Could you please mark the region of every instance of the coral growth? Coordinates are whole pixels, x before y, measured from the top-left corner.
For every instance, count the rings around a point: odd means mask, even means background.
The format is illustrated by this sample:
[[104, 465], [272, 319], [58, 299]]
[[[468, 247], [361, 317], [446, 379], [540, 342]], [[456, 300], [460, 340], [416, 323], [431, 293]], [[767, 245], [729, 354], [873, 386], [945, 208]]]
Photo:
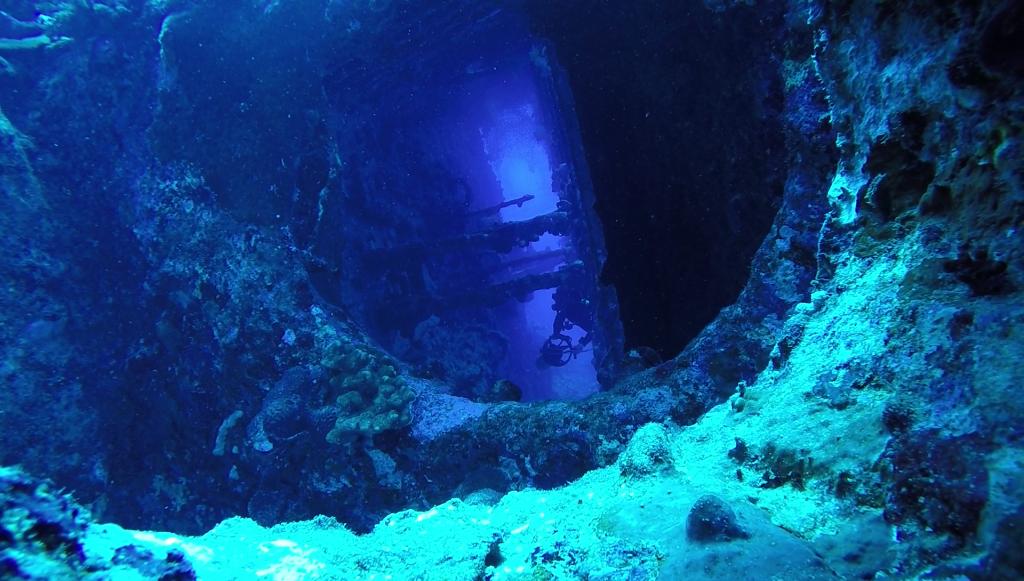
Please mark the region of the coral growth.
[[328, 371], [327, 380], [330, 385], [327, 396], [328, 400], [333, 400], [337, 413], [337, 419], [326, 437], [328, 442], [337, 444], [357, 435], [370, 436], [409, 425], [411, 419], [409, 405], [415, 396], [399, 375], [394, 366], [383, 354], [374, 352], [366, 347], [336, 341], [327, 347], [322, 363]]

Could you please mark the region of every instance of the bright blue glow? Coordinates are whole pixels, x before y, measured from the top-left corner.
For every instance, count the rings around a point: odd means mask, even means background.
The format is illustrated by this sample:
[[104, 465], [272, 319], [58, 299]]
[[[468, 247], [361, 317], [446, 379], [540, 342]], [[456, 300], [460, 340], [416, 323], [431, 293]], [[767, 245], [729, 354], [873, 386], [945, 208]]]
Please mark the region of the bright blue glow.
[[[558, 196], [552, 189], [551, 130], [546, 126], [531, 66], [526, 66], [478, 76], [466, 85], [437, 129], [428, 148], [447, 158], [445, 164], [461, 175], [471, 195], [469, 211], [478, 210], [526, 196], [534, 196], [528, 202], [503, 208], [491, 219], [503, 222], [522, 221], [557, 210]], [[537, 366], [541, 346], [551, 333], [555, 314], [553, 308], [553, 289], [536, 291], [527, 302], [508, 306], [500, 331], [510, 340], [510, 349], [504, 374], [523, 388], [524, 400], [580, 399], [598, 390], [591, 353], [585, 352], [562, 368]], [[572, 254], [571, 241], [562, 237], [546, 234], [536, 241], [503, 257], [508, 268], [495, 274], [494, 283], [554, 269], [565, 262], [556, 252]], [[528, 260], [539, 253], [549, 253], [544, 260]], [[567, 333], [577, 341], [582, 334], [579, 329]]]
[[500, 185], [504, 201], [515, 199], [531, 194], [534, 199], [520, 206], [510, 206], [501, 211], [502, 221], [520, 221], [553, 211], [557, 208], [557, 197], [552, 190], [550, 161], [545, 145], [537, 136], [544, 134], [544, 129], [534, 115], [534, 107], [524, 106], [503, 113], [496, 124], [483, 132], [484, 145], [490, 159], [492, 169]]
[[[501, 210], [500, 217], [505, 222], [525, 220], [557, 210], [558, 196], [552, 189], [552, 171], [548, 146], [549, 131], [536, 114], [535, 92], [527, 91], [527, 101], [502, 110], [492, 126], [480, 129], [492, 170], [500, 186], [503, 200], [510, 201], [529, 195], [535, 198], [520, 206], [510, 206]], [[521, 345], [510, 357], [510, 365], [518, 368], [516, 378], [523, 386], [526, 399], [579, 399], [594, 392], [597, 384], [591, 353], [585, 352], [562, 368], [538, 367], [536, 363], [540, 347], [551, 333], [555, 313], [553, 309], [553, 289], [545, 289], [534, 293], [519, 309], [520, 320], [514, 322]], [[571, 241], [563, 237], [546, 234], [515, 255], [522, 256], [570, 247]], [[575, 329], [568, 334], [577, 340], [583, 335], [581, 330]]]

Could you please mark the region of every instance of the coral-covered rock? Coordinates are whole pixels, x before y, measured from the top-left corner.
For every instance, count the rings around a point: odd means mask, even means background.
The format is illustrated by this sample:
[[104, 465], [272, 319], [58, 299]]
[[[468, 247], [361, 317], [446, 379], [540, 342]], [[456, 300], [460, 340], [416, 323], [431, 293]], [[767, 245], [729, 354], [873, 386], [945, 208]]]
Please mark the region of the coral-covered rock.
[[686, 536], [691, 542], [702, 543], [727, 542], [732, 540], [749, 538], [749, 534], [738, 524], [735, 513], [724, 501], [714, 495], [706, 495], [701, 497], [695, 502], [686, 519]]
[[0, 575], [5, 579], [101, 579], [119, 575], [131, 575], [170, 581], [189, 581], [197, 578], [184, 552], [173, 548], [161, 559], [141, 545], [125, 544], [117, 548], [113, 555], [90, 552], [87, 546], [92, 521], [89, 513], [67, 494], [53, 490], [50, 484], [36, 480], [13, 468], [0, 467]]
[[330, 386], [326, 398], [334, 401], [337, 415], [334, 425], [326, 437], [328, 442], [339, 443], [356, 435], [372, 436], [381, 432], [406, 427], [411, 421], [409, 406], [414, 397], [414, 392], [406, 386], [395, 367], [383, 354], [374, 352], [366, 347], [336, 341], [328, 347], [322, 363], [327, 370], [327, 380]]
[[664, 426], [660, 424], [650, 423], [640, 428], [632, 437], [619, 459], [619, 466], [621, 474], [628, 478], [640, 478], [672, 469], [673, 463], [671, 450], [668, 435]]

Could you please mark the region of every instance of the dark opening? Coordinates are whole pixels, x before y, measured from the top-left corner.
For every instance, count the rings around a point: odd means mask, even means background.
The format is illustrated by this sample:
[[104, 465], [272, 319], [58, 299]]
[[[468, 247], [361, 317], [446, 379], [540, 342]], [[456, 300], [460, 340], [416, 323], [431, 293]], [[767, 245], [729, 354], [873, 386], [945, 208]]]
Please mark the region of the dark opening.
[[[784, 179], [781, 80], [772, 76], [777, 67], [766, 62], [782, 52], [774, 44], [781, 26], [781, 2], [773, 16], [767, 7], [739, 7], [717, 14], [698, 1], [612, 2], [530, 0], [528, 10], [537, 34], [551, 40], [571, 84], [608, 253], [602, 279], [616, 288], [627, 348], [647, 345], [666, 357], [674, 356], [726, 306], [733, 302], [745, 283], [752, 256], [767, 233], [781, 199]], [[587, 13], [586, 26], [579, 26], [579, 13]]]
[[339, 162], [334, 189], [344, 194], [323, 199], [315, 253], [340, 267], [322, 278], [323, 295], [332, 294], [378, 343], [408, 366], [413, 374], [449, 385], [453, 393], [479, 401], [580, 399], [598, 390], [600, 381], [618, 357], [621, 338], [613, 303], [598, 285], [603, 249], [589, 184], [571, 104], [559, 66], [549, 57], [546, 42], [533, 36], [523, 14], [480, 5], [459, 13], [459, 20], [472, 16], [475, 26], [454, 25], [446, 42], [437, 42], [439, 26], [416, 11], [379, 21], [367, 16], [349, 38], [359, 48], [338, 47], [331, 54], [358, 56], [332, 59], [323, 80], [332, 138], [346, 154]]
[[[290, 237], [308, 258], [307, 268], [321, 299], [344, 308], [385, 350], [409, 365], [411, 373], [453, 385], [455, 393], [479, 400], [579, 398], [609, 384], [623, 347], [652, 347], [663, 358], [675, 356], [743, 288], [754, 252], [767, 233], [781, 197], [783, 181], [782, 92], [769, 59], [782, 52], [772, 44], [782, 16], [741, 7], [719, 14], [696, 2], [590, 3], [525, 1], [512, 7], [460, 2], [460, 10], [375, 12], [337, 4], [326, 23], [318, 10], [300, 10], [302, 17], [267, 19], [246, 38], [221, 35], [217, 26], [189, 13], [180, 17], [162, 41], [181, 91], [161, 93], [162, 112], [154, 129], [157, 148], [170, 158], [185, 157], [204, 167], [223, 204], [250, 221], [287, 224]], [[311, 40], [272, 43], [254, 59], [252, 39], [278, 25], [299, 26]], [[198, 46], [216, 48], [217, 65], [194, 57]], [[191, 126], [211, 128], [195, 146]], [[345, 35], [327, 34], [331, 26], [347, 26]], [[206, 95], [214, 77], [219, 88]]]

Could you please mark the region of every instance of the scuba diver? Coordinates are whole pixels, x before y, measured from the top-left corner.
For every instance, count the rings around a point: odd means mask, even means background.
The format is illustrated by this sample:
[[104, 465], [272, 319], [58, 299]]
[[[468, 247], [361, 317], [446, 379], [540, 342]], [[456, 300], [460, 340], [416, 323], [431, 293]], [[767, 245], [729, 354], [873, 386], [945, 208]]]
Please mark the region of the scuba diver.
[[[571, 278], [553, 294], [554, 302], [552, 309], [557, 312], [553, 324], [553, 331], [541, 348], [538, 363], [553, 367], [562, 367], [586, 351], [591, 342], [589, 327], [593, 317], [592, 305]], [[564, 333], [576, 327], [583, 329], [585, 334], [575, 344], [571, 337]]]

